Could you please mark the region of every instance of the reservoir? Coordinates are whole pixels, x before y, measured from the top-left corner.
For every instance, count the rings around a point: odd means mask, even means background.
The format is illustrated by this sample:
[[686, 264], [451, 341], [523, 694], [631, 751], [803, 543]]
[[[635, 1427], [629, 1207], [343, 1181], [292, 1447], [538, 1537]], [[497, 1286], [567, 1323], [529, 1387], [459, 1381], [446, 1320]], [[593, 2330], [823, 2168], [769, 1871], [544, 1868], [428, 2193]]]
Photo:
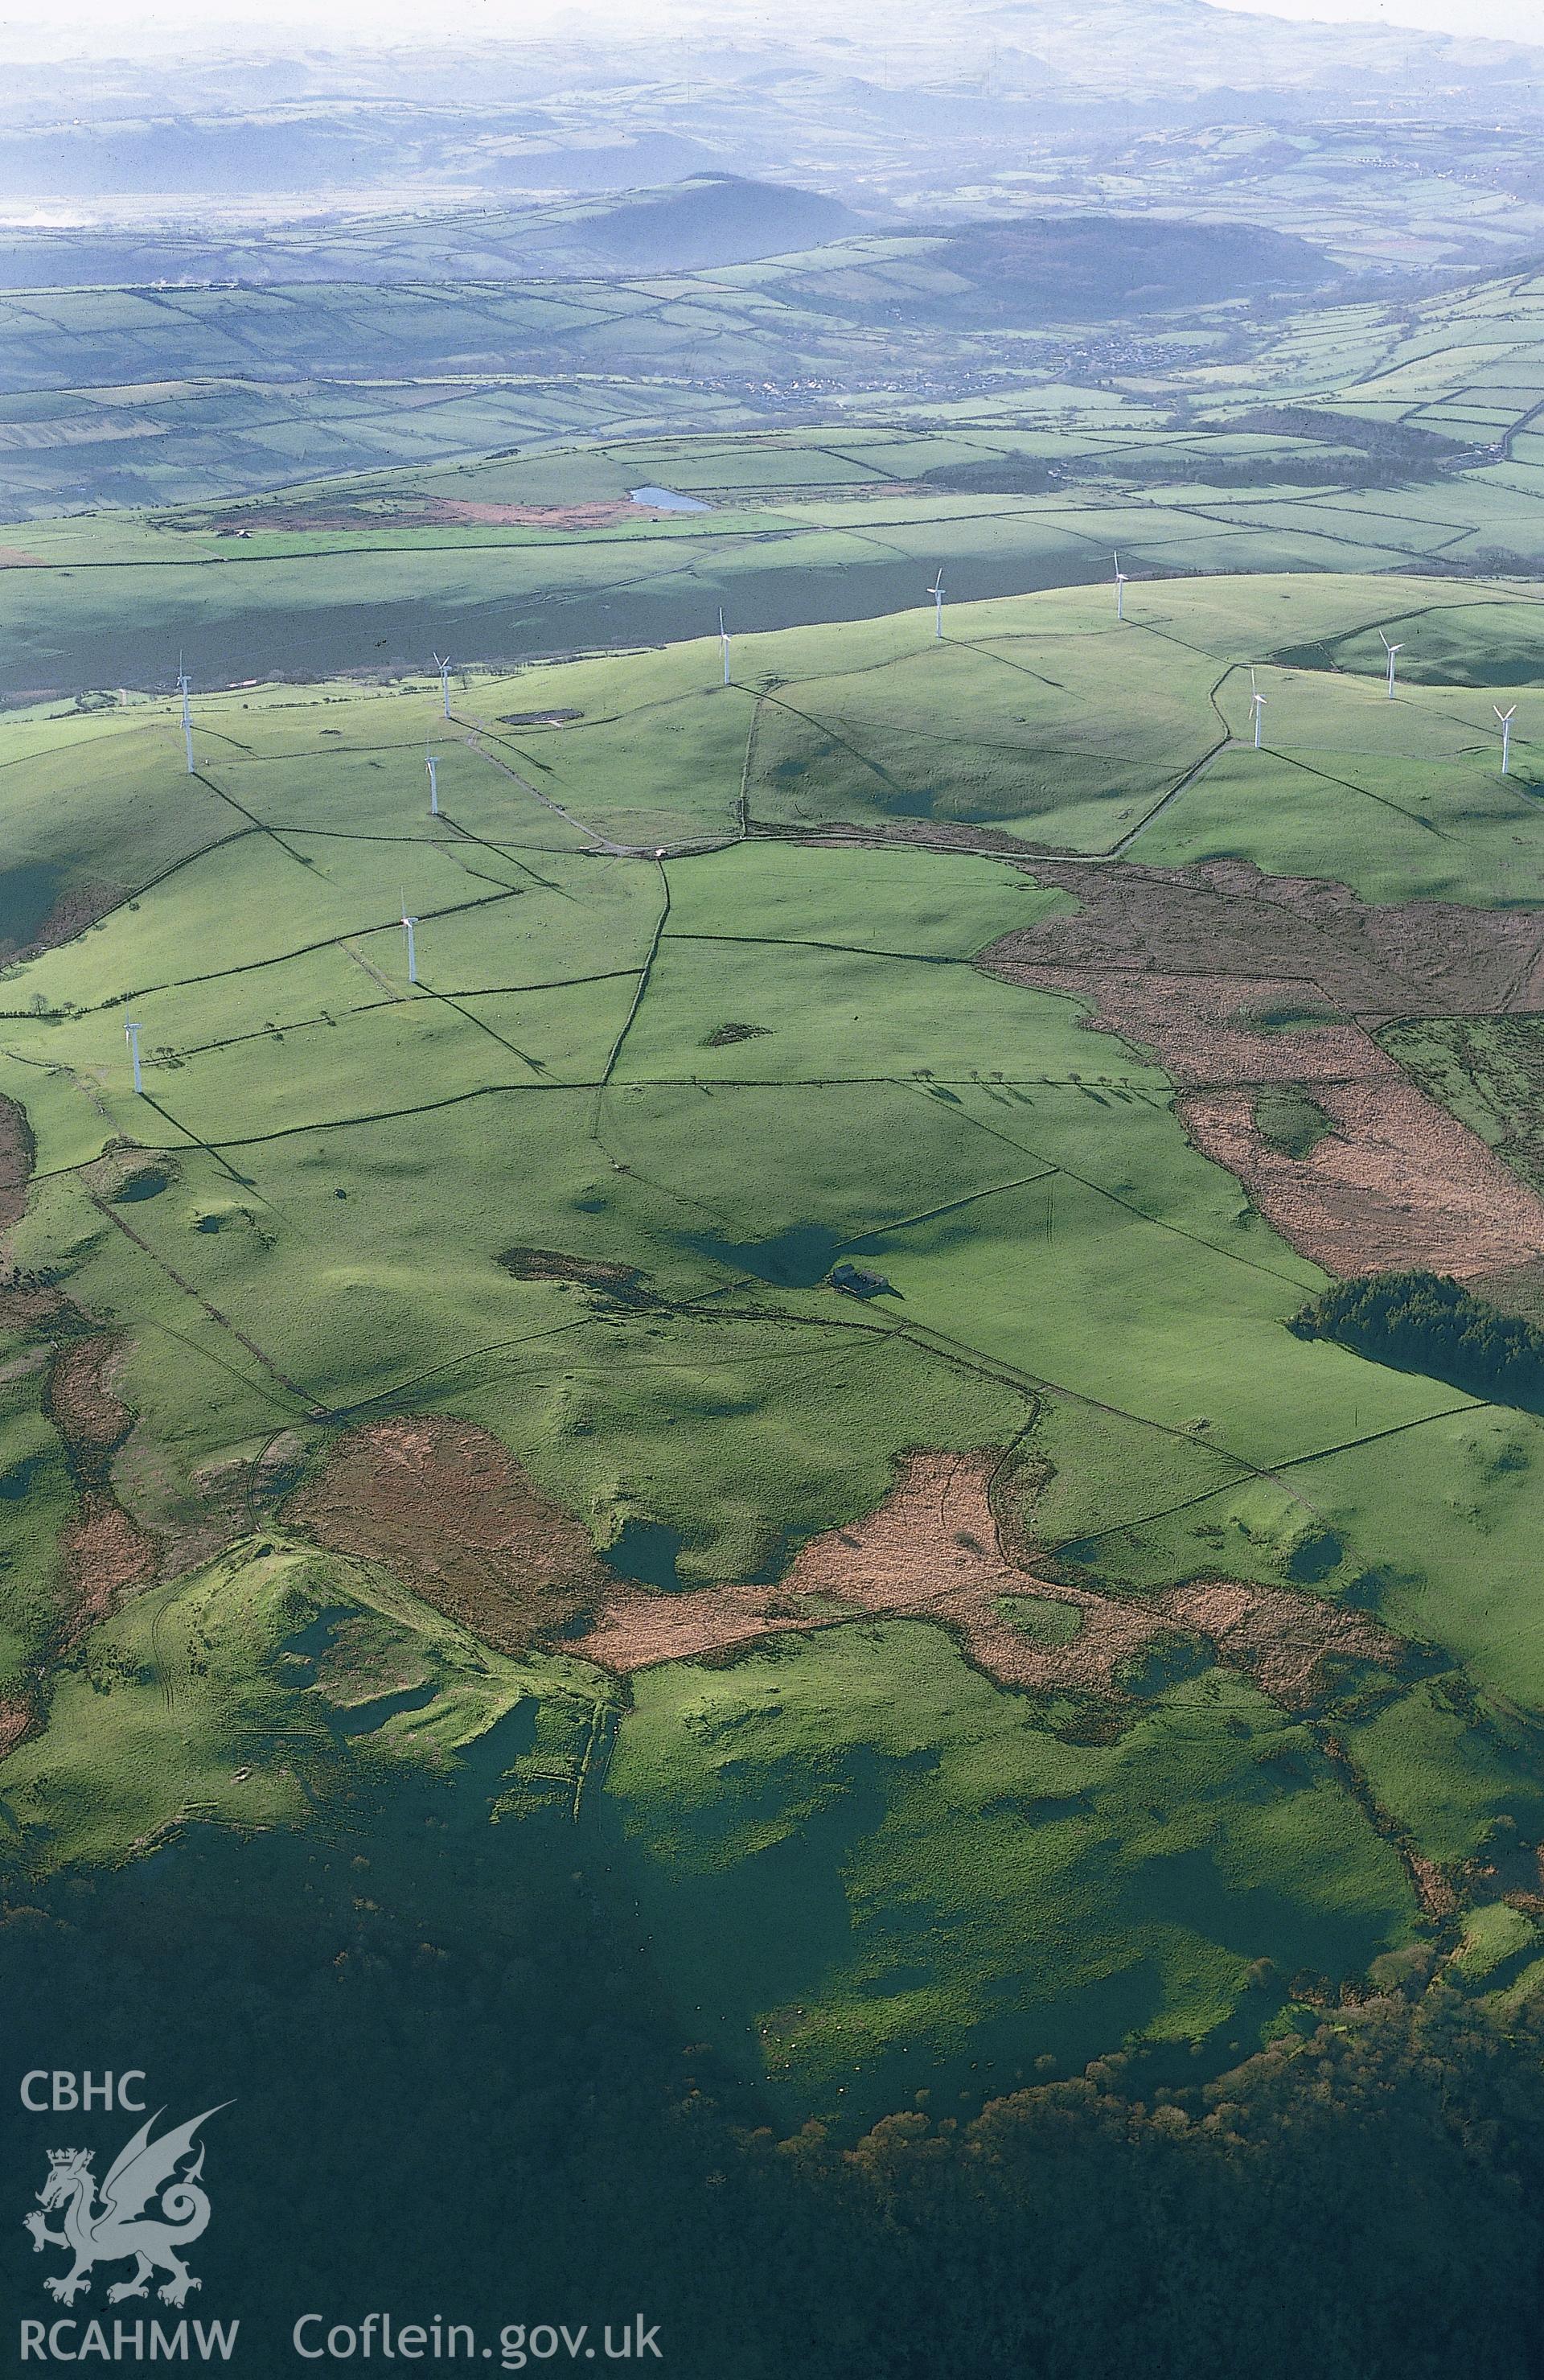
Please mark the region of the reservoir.
[[658, 509], [687, 512], [707, 511], [712, 508], [699, 500], [667, 489], [652, 486], [644, 486], [628, 491], [633, 502]]

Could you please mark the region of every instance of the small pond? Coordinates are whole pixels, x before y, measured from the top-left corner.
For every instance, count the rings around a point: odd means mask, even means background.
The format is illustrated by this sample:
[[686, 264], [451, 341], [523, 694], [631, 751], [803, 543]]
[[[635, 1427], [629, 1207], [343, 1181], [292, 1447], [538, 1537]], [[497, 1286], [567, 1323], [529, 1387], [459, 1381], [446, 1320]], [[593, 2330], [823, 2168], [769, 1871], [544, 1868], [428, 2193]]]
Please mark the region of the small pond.
[[658, 509], [686, 512], [705, 512], [712, 507], [701, 500], [673, 491], [656, 486], [647, 485], [628, 491], [634, 503]]

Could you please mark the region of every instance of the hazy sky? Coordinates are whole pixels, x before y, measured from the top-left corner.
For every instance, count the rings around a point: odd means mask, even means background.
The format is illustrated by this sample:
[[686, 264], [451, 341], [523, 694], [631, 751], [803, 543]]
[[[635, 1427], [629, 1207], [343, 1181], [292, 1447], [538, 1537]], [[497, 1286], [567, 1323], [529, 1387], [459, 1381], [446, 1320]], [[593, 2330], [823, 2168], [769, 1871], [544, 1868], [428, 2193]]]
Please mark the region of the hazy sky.
[[[54, 0], [42, 11], [23, 12], [13, 0], [0, 0], [0, 54], [47, 55], [52, 48], [102, 47], [122, 55], [159, 49], [171, 27], [192, 29], [201, 47], [227, 33], [267, 48], [277, 40], [328, 46], [351, 40], [401, 39], [440, 20], [418, 0], [328, 0], [324, 10], [313, 0]], [[1447, 32], [1544, 41], [1544, 0], [1211, 0], [1211, 4], [1303, 20], [1360, 20]], [[459, 0], [455, 19], [464, 35], [511, 34], [562, 16], [582, 23], [587, 16], [668, 30], [673, 21], [697, 17], [699, 7], [679, 0], [602, 0], [592, 8], [583, 0]], [[775, 7], [751, 10], [775, 23]], [[742, 13], [731, 1], [726, 15]]]
[[1246, 7], [1252, 13], [1269, 14], [1301, 21], [1359, 21], [1419, 28], [1429, 31], [1544, 42], [1544, 0], [1210, 0], [1210, 6]]

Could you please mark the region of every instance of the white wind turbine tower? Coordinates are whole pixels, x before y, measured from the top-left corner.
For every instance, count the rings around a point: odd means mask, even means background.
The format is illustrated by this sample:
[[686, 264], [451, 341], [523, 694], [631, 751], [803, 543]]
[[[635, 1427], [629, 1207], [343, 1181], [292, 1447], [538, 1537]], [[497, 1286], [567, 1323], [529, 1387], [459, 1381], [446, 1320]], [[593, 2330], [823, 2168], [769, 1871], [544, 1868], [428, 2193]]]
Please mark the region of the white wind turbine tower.
[[426, 756], [426, 769], [430, 788], [430, 815], [435, 817], [440, 815], [437, 787], [437, 759], [432, 753]]
[[934, 600], [935, 607], [935, 639], [942, 640], [942, 616], [944, 593], [942, 564], [938, 570], [935, 580], [928, 590]]
[[401, 922], [406, 937], [408, 984], [417, 986], [418, 981], [415, 939], [415, 929], [419, 919], [406, 912], [405, 899]]
[[442, 658], [436, 652], [433, 657], [441, 675], [444, 716], [448, 720], [451, 716], [448, 682], [451, 662], [448, 656]]
[[131, 1056], [133, 1075], [133, 1085], [136, 1095], [142, 1095], [141, 1066], [139, 1038], [141, 1030], [140, 1023], [125, 1016], [125, 1031]]
[[1499, 705], [1492, 704], [1493, 710], [1501, 724], [1502, 740], [1501, 771], [1503, 776], [1509, 773], [1511, 727], [1516, 708], [1515, 702], [1503, 711]]
[[1380, 629], [1380, 640], [1384, 645], [1388, 659], [1387, 694], [1391, 700], [1394, 698], [1395, 689], [1395, 657], [1403, 648], [1401, 643], [1391, 643]]
[[1114, 573], [1114, 581], [1117, 607], [1117, 619], [1124, 622], [1124, 589], [1127, 581], [1127, 575], [1121, 570], [1119, 561], [1118, 549], [1113, 552]]
[[187, 773], [194, 773], [194, 763], [189, 694], [190, 682], [184, 664], [183, 658], [179, 653], [179, 672], [176, 683], [181, 698], [181, 715], [185, 744]]
[[718, 632], [722, 650], [723, 670], [723, 684], [727, 687], [731, 682], [731, 660], [730, 656], [731, 639], [725, 626], [723, 611], [721, 605], [718, 613]]
[[1255, 672], [1251, 667], [1251, 696], [1250, 699], [1254, 724], [1254, 749], [1259, 750], [1262, 745], [1263, 711], [1268, 699], [1258, 688]]

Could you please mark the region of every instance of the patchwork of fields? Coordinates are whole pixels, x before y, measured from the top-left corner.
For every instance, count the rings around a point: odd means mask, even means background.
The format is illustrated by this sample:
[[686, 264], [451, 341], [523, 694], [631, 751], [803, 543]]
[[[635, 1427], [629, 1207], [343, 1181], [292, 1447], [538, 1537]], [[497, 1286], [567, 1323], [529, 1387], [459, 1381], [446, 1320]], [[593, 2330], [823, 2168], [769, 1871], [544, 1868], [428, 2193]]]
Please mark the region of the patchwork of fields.
[[[0, 300], [0, 443], [13, 528], [0, 542], [0, 624], [8, 650], [6, 700], [170, 685], [179, 650], [200, 685], [353, 674], [396, 679], [438, 650], [485, 665], [702, 635], [723, 602], [736, 631], [884, 616], [911, 607], [942, 560], [953, 597], [979, 600], [1100, 580], [1116, 547], [1136, 577], [1283, 572], [1530, 576], [1544, 554], [1538, 274], [1512, 273], [1409, 304], [1331, 304], [1249, 326], [1234, 304], [1195, 307], [1141, 323], [1104, 356], [1078, 326], [1042, 322], [972, 339], [930, 315], [958, 281], [917, 249], [869, 240], [673, 282], [135, 292], [21, 293]], [[632, 491], [691, 495], [707, 509], [663, 514]]]
[[[1538, 1957], [1544, 1634], [1535, 1584], [1544, 1481], [1540, 1420], [1286, 1328], [1332, 1274], [1424, 1265], [1522, 1314], [1544, 1306], [1543, 929], [1532, 589], [1346, 573], [1140, 582], [1006, 598], [786, 631], [707, 639], [450, 681], [278, 683], [194, 698], [192, 775], [173, 707], [31, 707], [0, 722], [9, 849], [0, 881], [0, 1069], [11, 1273], [0, 1294], [0, 1803], [23, 1872], [120, 1856], [200, 1815], [247, 1827], [300, 1824], [390, 1772], [480, 1776], [496, 1818], [572, 1828], [692, 2022], [791, 2114], [879, 2111], [928, 2078], [967, 2101], [1128, 2042], [1157, 2062], [1235, 2056], [1374, 1971], [1512, 1986]], [[1503, 776], [1494, 703], [1519, 704]], [[1402, 648], [1391, 701], [1380, 633]]]

